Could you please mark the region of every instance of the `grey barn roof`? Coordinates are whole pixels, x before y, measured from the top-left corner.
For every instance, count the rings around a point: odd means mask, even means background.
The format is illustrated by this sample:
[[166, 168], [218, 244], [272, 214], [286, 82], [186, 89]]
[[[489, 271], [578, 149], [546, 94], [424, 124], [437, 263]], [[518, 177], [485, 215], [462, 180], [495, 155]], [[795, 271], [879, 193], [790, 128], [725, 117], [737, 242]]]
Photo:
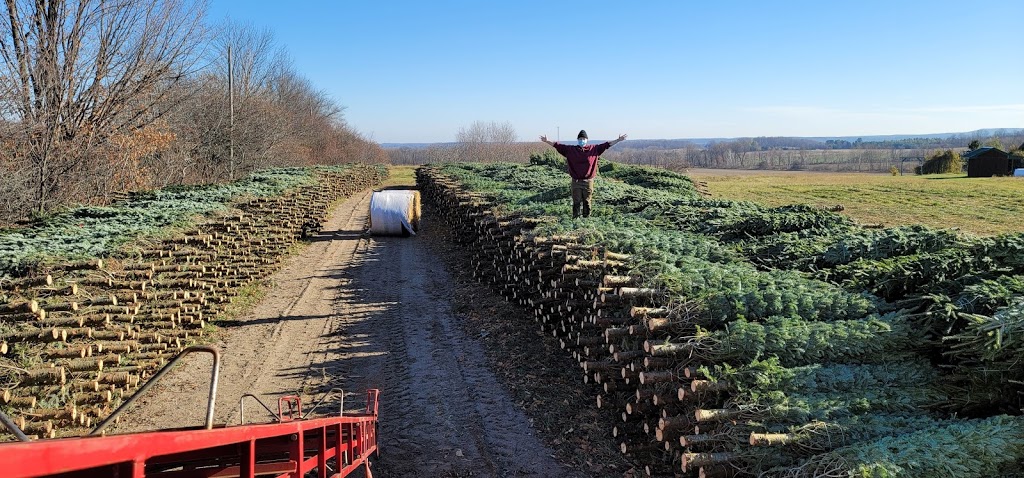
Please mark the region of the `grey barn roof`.
[[1008, 154], [997, 148], [991, 147], [982, 147], [965, 153], [961, 157], [965, 160], [969, 160], [975, 157], [982, 155], [987, 152], [993, 150], [997, 151], [1002, 154]]

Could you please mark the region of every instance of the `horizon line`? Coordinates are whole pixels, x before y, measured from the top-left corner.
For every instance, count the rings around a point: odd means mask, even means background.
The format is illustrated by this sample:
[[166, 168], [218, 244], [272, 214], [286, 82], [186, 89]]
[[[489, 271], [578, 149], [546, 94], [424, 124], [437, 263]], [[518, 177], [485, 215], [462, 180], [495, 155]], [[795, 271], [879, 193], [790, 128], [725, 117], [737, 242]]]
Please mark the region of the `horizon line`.
[[[919, 138], [926, 139], [930, 137], [966, 135], [988, 133], [987, 137], [994, 137], [997, 133], [1016, 134], [1024, 133], [1024, 127], [1014, 127], [1004, 128], [981, 128], [970, 131], [930, 133], [900, 133], [878, 134], [798, 136], [786, 135], [730, 136], [686, 137], [672, 138], [628, 138], [623, 142], [638, 141], [694, 141], [727, 140], [767, 138], [784, 138], [817, 140], [822, 139], [871, 138], [900, 137], [904, 139], [912, 139]], [[380, 145], [435, 145], [458, 144], [458, 141], [409, 141], [405, 142], [379, 142]], [[517, 144], [539, 142], [539, 140], [525, 140], [513, 142]]]

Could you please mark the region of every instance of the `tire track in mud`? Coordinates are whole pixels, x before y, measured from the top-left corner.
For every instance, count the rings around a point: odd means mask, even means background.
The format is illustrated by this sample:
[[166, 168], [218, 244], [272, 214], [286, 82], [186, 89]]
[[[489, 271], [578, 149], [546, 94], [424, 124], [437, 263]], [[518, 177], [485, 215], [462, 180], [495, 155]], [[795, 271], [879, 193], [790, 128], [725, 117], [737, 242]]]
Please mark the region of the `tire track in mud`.
[[[338, 310], [340, 342], [347, 345], [336, 367], [346, 390], [382, 389], [380, 440], [382, 455], [376, 471], [383, 476], [578, 476], [552, 458], [553, 453], [534, 434], [529, 421], [488, 368], [481, 343], [466, 336], [452, 310], [453, 281], [440, 259], [427, 246], [437, 233], [431, 229], [432, 218], [427, 217], [420, 235], [410, 238], [371, 238], [346, 272], [348, 289], [342, 292]], [[363, 342], [384, 347], [359, 346]]]

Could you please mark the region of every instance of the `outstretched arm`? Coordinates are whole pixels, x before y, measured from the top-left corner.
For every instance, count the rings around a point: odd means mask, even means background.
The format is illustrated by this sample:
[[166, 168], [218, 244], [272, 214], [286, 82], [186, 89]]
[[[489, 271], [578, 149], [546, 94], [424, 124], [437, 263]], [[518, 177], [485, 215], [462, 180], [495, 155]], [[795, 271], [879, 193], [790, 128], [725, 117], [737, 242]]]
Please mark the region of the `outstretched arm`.
[[541, 135], [540, 138], [541, 141], [549, 145], [553, 146], [556, 144], [555, 143], [548, 140], [546, 136], [547, 135]]
[[627, 138], [627, 135], [623, 134], [621, 134], [617, 139], [609, 142], [610, 145], [613, 146], [623, 141]]

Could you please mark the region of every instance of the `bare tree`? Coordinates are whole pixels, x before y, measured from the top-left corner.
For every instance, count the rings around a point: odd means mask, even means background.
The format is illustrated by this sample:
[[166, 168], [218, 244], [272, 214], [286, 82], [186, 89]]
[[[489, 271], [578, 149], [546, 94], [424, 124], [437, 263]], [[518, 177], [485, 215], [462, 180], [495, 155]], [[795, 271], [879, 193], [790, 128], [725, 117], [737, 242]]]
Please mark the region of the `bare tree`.
[[[386, 154], [379, 146], [359, 136], [345, 122], [341, 105], [298, 73], [284, 48], [277, 43], [271, 31], [249, 25], [227, 22], [215, 30], [206, 69], [186, 82], [192, 95], [182, 107], [171, 115], [171, 127], [178, 139], [172, 147], [174, 154], [161, 154], [170, 160], [150, 164], [172, 171], [176, 165], [182, 168], [181, 180], [186, 182], [233, 179], [257, 169], [274, 166], [297, 166], [358, 161], [371, 162], [387, 162]], [[230, 47], [232, 54], [234, 121], [230, 121], [227, 54]]]
[[518, 138], [514, 126], [509, 122], [499, 123], [495, 121], [488, 122], [476, 121], [469, 126], [460, 128], [456, 135], [456, 140], [458, 144], [458, 151], [462, 160], [479, 161], [515, 161], [516, 159], [525, 160], [525, 158], [518, 158], [520, 151], [515, 146]]
[[[310, 82], [297, 73], [284, 47], [278, 44], [270, 30], [228, 21], [218, 28], [213, 38], [208, 67], [203, 73], [199, 93], [204, 99], [195, 103], [179, 116], [178, 124], [191, 132], [196, 143], [203, 149], [196, 152], [206, 158], [205, 168], [213, 178], [232, 179], [243, 173], [274, 165], [304, 163], [297, 160], [299, 156], [308, 157], [312, 148], [309, 142], [321, 140], [321, 123], [325, 121], [341, 121], [341, 108], [312, 86]], [[229, 122], [228, 91], [228, 50], [232, 53], [233, 94], [235, 111], [233, 124]], [[191, 121], [201, 123], [203, 127], [193, 130], [187, 125]], [[229, 144], [233, 149], [233, 158], [229, 158]]]
[[[19, 154], [10, 146], [9, 142], [5, 141], [3, 146], [0, 150], [0, 224], [21, 217], [24, 212], [31, 209], [30, 197], [23, 192], [32, 190], [32, 169], [23, 156]], [[12, 129], [15, 125], [8, 122], [0, 122], [0, 137], [12, 137]]]
[[227, 64], [224, 60], [227, 56], [228, 47], [232, 49], [233, 57], [233, 69], [236, 94], [241, 97], [257, 96], [270, 90], [276, 78], [292, 70], [292, 64], [285, 48], [277, 42], [272, 31], [266, 28], [260, 28], [250, 23], [238, 23], [228, 19], [216, 29], [209, 52], [208, 63], [216, 76], [227, 80]]
[[[226, 180], [262, 167], [387, 161], [386, 152], [345, 125], [341, 105], [297, 73], [284, 48], [276, 44], [269, 30], [227, 23], [212, 34], [203, 25], [204, 0], [5, 0], [8, 15], [0, 24], [0, 167], [0, 224], [20, 218], [32, 208], [42, 210], [73, 201], [100, 203], [110, 199], [110, 191]], [[232, 47], [236, 122], [229, 121], [227, 46]], [[236, 161], [230, 161], [232, 144]]]
[[116, 135], [129, 135], [158, 118], [166, 109], [156, 107], [166, 101], [166, 92], [185, 75], [192, 65], [201, 42], [204, 5], [194, 0], [6, 0], [7, 18], [0, 27], [0, 107], [8, 120], [18, 125], [13, 140], [34, 171], [36, 209], [43, 210], [60, 197], [55, 196], [75, 187], [77, 178], [93, 169], [87, 162], [90, 153]]
[[514, 143], [517, 139], [517, 135], [515, 129], [510, 122], [499, 123], [495, 121], [488, 122], [480, 121], [475, 121], [470, 126], [460, 128], [456, 136], [456, 140], [461, 143], [500, 143], [509, 144]]

